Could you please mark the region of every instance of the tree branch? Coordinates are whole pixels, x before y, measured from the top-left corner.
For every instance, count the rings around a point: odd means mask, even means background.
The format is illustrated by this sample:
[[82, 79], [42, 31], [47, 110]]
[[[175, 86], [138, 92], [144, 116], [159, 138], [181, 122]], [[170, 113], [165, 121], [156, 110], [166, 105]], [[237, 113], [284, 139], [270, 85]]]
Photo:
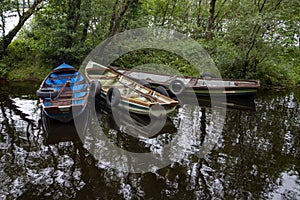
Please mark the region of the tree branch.
[[212, 39], [212, 30], [214, 23], [215, 8], [216, 2], [218, 0], [211, 0], [210, 2], [210, 6], [209, 15], [210, 13], [208, 20], [206, 29], [205, 34], [206, 41], [208, 41]]
[[167, 0], [167, 1], [163, 15], [161, 26], [164, 26], [166, 19], [166, 17], [169, 5], [169, 0]]
[[132, 0], [126, 0], [121, 9], [118, 15], [116, 17], [115, 11], [116, 13], [116, 8], [118, 1], [119, 0], [116, 0], [116, 2], [114, 8], [114, 12], [111, 18], [109, 32], [108, 37], [111, 37], [116, 34], [120, 26], [121, 21], [126, 12], [128, 8], [132, 2]]

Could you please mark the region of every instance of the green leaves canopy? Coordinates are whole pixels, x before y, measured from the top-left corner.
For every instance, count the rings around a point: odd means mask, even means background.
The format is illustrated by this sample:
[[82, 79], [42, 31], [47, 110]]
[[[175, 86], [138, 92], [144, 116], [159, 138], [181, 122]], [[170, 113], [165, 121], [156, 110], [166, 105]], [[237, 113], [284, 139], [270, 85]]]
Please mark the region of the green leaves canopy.
[[[299, 49], [300, 11], [300, 3], [296, 0], [215, 0], [209, 1], [197, 0], [193, 1], [187, 0], [106, 0], [102, 1], [90, 0], [48, 0], [42, 9], [38, 11], [30, 21], [30, 25], [25, 28], [13, 43], [20, 40], [27, 44], [23, 47], [29, 49], [27, 56], [24, 60], [34, 58], [39, 65], [51, 68], [62, 62], [67, 62], [74, 65], [79, 65], [88, 52], [109, 36], [121, 31], [142, 27], [161, 27], [175, 30], [191, 37], [201, 44], [213, 58], [223, 77], [235, 78], [260, 79], [264, 84], [283, 85], [295, 85], [300, 83]], [[178, 56], [162, 51], [145, 50], [131, 53], [114, 62], [116, 66], [131, 67], [149, 62], [168, 65], [180, 70], [188, 75], [192, 75], [188, 62]], [[15, 45], [10, 45], [8, 57], [14, 55]], [[18, 67], [20, 60], [15, 63], [10, 65]]]

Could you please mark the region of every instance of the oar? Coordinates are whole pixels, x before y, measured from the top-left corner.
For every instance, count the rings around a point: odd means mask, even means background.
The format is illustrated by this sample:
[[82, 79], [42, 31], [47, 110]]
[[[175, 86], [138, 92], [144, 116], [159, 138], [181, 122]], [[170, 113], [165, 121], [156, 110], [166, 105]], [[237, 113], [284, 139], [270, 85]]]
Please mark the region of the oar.
[[151, 95], [147, 94], [144, 93], [140, 91], [134, 87], [133, 87], [122, 82], [121, 79], [124, 77], [131, 81], [136, 85], [139, 84], [129, 78], [125, 75], [110, 67], [107, 67], [108, 69], [116, 74], [119, 74], [117, 75], [121, 78], [119, 78], [119, 82], [124, 85], [136, 92], [140, 94], [146, 98], [147, 98], [152, 101], [154, 102], [157, 101], [157, 98]]
[[60, 96], [67, 85], [70, 84], [70, 78], [69, 78], [62, 87], [59, 91], [58, 95], [54, 98], [56, 99]]
[[[120, 80], [125, 76], [121, 76], [119, 79], [119, 82], [125, 86], [140, 94], [144, 97], [147, 98], [152, 101], [155, 102], [157, 101], [157, 98], [151, 95], [144, 93], [137, 89], [133, 86], [128, 85]], [[132, 81], [136, 86], [138, 84]], [[143, 87], [142, 84], [141, 86]]]

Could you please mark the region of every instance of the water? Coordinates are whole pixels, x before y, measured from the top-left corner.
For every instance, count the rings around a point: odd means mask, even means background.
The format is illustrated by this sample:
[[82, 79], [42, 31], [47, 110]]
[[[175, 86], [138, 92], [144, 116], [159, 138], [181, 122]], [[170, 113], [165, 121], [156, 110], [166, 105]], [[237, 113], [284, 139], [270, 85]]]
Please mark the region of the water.
[[[184, 106], [168, 119], [166, 127], [155, 136], [151, 138], [141, 137], [137, 138], [128, 133], [140, 135], [152, 130], [140, 130], [125, 123], [118, 127], [111, 116], [98, 112], [101, 124], [101, 133], [115, 145], [130, 152], [154, 152], [158, 155], [164, 153], [166, 145], [172, 144], [170, 150], [171, 163], [160, 169], [152, 168], [150, 172], [142, 173], [130, 173], [117, 170], [112, 167], [113, 162], [104, 162], [102, 153], [95, 154], [91, 149], [97, 150], [102, 145], [106, 145], [102, 137], [94, 139], [88, 130], [83, 144], [78, 137], [73, 136], [74, 129], [73, 125], [55, 126], [55, 134], [46, 136], [42, 128], [41, 114], [38, 105], [38, 100], [35, 96], [36, 84], [8, 84], [1, 81], [0, 92], [0, 199], [169, 199], [300, 199], [299, 159], [300, 149], [300, 93], [295, 91], [258, 94], [255, 100], [255, 107], [245, 105], [237, 107], [229, 106], [226, 112], [223, 129], [218, 129], [222, 123], [220, 110], [190, 105]], [[121, 155], [117, 158], [112, 157], [111, 161], [125, 158]]]

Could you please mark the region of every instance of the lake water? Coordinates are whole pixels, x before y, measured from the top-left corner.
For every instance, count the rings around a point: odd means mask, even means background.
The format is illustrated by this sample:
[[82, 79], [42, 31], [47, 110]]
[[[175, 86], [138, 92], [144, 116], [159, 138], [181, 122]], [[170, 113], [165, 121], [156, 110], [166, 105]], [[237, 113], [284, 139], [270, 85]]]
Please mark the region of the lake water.
[[[248, 106], [246, 104], [236, 107], [230, 103], [224, 116], [221, 108], [215, 109], [192, 105], [183, 106], [167, 119], [166, 124], [158, 134], [150, 138], [133, 135], [147, 134], [152, 131], [151, 127], [146, 129], [137, 128], [123, 121], [119, 127], [111, 115], [100, 109], [97, 113], [100, 125], [99, 137], [95, 138], [89, 125], [83, 142], [72, 133], [76, 130], [72, 124], [60, 125], [56, 124], [50, 134], [43, 131], [40, 111], [35, 93], [38, 85], [30, 83], [19, 83], [10, 84], [0, 81], [0, 199], [184, 199], [300, 199], [300, 95], [299, 91], [269, 92], [259, 92], [254, 101], [254, 105]], [[123, 155], [119, 155], [109, 149], [105, 152], [107, 142], [127, 151], [136, 153], [155, 152], [157, 156], [167, 152], [166, 146], [170, 146], [168, 150], [170, 159], [164, 167], [159, 168], [151, 165], [148, 170], [143, 173], [134, 173], [124, 170], [129, 162]], [[146, 120], [136, 118], [141, 124]]]

